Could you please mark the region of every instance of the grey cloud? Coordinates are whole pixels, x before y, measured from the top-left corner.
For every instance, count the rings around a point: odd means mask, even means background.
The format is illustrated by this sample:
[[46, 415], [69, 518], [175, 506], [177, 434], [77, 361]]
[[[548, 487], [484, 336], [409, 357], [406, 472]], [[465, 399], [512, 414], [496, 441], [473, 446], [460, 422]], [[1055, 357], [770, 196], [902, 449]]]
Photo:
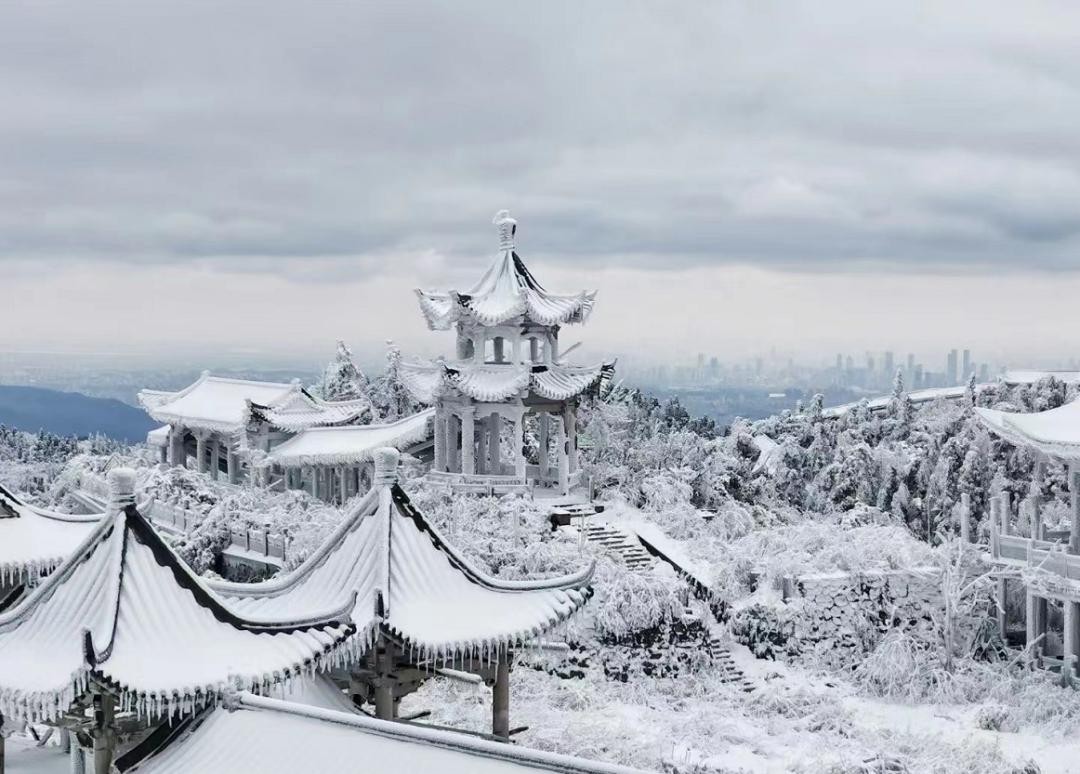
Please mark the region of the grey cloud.
[[491, 211], [509, 206], [521, 220], [521, 250], [552, 262], [666, 268], [733, 263], [806, 271], [1075, 270], [1080, 215], [1080, 66], [1072, 53], [1080, 10], [1060, 4], [956, 3], [721, 3], [669, 6], [609, 1], [583, 3], [339, 3], [300, 7], [290, 3], [8, 3], [0, 13], [0, 259], [101, 260], [155, 263], [207, 261], [230, 270], [312, 278], [306, 266], [340, 264], [313, 277], [374, 272], [385, 256], [439, 251], [469, 265], [482, 263], [492, 250]]

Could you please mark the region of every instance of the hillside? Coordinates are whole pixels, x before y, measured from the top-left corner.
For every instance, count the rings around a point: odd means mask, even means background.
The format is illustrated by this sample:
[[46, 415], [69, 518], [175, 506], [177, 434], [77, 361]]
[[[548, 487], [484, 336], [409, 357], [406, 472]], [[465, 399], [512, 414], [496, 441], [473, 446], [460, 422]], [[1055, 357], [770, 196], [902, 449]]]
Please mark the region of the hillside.
[[119, 440], [134, 442], [143, 441], [148, 431], [157, 425], [141, 410], [116, 400], [89, 397], [78, 393], [64, 392], [34, 387], [0, 385], [0, 424], [32, 432], [42, 429], [59, 435], [83, 437], [97, 433]]

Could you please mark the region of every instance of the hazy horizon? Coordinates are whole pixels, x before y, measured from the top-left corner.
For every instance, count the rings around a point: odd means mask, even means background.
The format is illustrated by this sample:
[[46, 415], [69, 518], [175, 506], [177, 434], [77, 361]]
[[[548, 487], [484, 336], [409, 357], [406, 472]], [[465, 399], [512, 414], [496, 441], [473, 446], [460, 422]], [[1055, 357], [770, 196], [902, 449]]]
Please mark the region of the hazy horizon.
[[1079, 69], [1069, 31], [1080, 9], [1055, 4], [919, 3], [880, 8], [858, 4], [764, 3], [657, 9], [644, 4], [552, 4], [515, 12], [492, 2], [420, 7], [372, 4], [307, 8], [275, 3], [193, 4], [169, 8], [123, 2], [101, 6], [16, 3], [5, 6], [0, 33], [0, 81], [6, 98], [0, 133], [6, 173], [0, 184], [0, 261], [5, 273], [5, 302], [0, 307], [0, 350], [142, 353], [246, 353], [325, 360], [340, 337], [369, 359], [391, 338], [418, 355], [450, 351], [450, 337], [426, 331], [411, 290], [416, 287], [470, 286], [494, 255], [493, 211], [508, 207], [519, 221], [519, 251], [543, 283], [557, 290], [600, 289], [591, 324], [563, 334], [586, 354], [619, 354], [669, 361], [701, 352], [733, 360], [775, 348], [808, 359], [864, 350], [935, 353], [962, 346], [1020, 366], [1068, 359], [1061, 333], [1078, 321], [1080, 204]]

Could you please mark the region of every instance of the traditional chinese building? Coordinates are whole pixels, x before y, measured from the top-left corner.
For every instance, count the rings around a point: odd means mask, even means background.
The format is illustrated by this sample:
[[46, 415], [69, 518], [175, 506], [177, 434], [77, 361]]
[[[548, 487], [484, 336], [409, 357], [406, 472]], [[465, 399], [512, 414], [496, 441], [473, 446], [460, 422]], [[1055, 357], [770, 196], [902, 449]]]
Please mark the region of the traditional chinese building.
[[[436, 408], [433, 476], [464, 484], [480, 484], [502, 491], [538, 486], [555, 488], [564, 495], [582, 482], [577, 450], [577, 411], [581, 396], [613, 373], [613, 363], [584, 366], [569, 365], [560, 349], [560, 333], [564, 325], [585, 323], [592, 311], [596, 294], [593, 290], [561, 295], [545, 290], [515, 251], [516, 221], [504, 210], [494, 217], [500, 241], [498, 257], [476, 285], [467, 291], [417, 291], [421, 310], [431, 330], [456, 330], [456, 358], [402, 365], [402, 378], [415, 399]], [[535, 428], [536, 457], [530, 460], [525, 450], [527, 426]]]
[[[998, 582], [998, 617], [1003, 636], [1009, 636], [1008, 602], [1013, 584], [1018, 586], [1024, 597], [1025, 640], [1037, 664], [1054, 669], [1068, 669], [1075, 677], [1080, 648], [1080, 400], [1042, 412], [1024, 414], [983, 408], [976, 409], [983, 424], [995, 435], [1036, 455], [1035, 472], [1028, 496], [1015, 504], [1006, 493], [991, 502], [991, 550], [993, 558], [1008, 571]], [[1066, 530], [1049, 530], [1043, 523], [1043, 484], [1046, 471], [1051, 464], [1066, 467], [1071, 496], [1071, 522]]]

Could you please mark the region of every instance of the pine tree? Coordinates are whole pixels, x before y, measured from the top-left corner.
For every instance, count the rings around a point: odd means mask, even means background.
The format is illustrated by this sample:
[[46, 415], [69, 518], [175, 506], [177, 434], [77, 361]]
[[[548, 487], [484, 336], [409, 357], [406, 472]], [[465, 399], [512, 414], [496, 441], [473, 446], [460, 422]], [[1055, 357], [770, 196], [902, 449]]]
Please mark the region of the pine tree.
[[384, 372], [375, 382], [371, 390], [371, 400], [375, 410], [382, 421], [391, 422], [412, 414], [419, 410], [420, 406], [412, 397], [402, 380], [400, 367], [402, 358], [400, 348], [391, 341], [387, 341], [386, 368]]
[[316, 389], [323, 399], [333, 401], [358, 400], [369, 397], [370, 384], [366, 376], [355, 363], [351, 351], [344, 341], [338, 339], [335, 359], [328, 364]]

